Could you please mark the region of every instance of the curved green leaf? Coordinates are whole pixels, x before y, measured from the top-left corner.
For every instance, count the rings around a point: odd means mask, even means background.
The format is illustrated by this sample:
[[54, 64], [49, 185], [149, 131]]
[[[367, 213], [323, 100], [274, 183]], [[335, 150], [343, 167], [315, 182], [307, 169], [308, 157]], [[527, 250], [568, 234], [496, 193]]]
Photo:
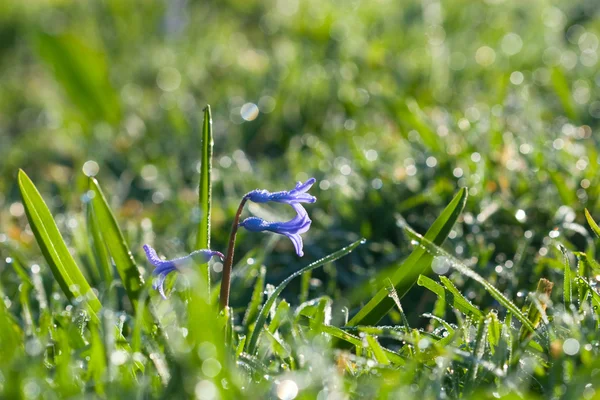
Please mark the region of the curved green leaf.
[[81, 298], [86, 299], [87, 308], [93, 318], [97, 319], [96, 313], [101, 309], [101, 304], [77, 265], [65, 243], [47, 206], [34, 184], [23, 170], [19, 170], [18, 177], [18, 183], [26, 214], [38, 244], [46, 260], [52, 271], [54, 277], [67, 297], [71, 300]]
[[[403, 263], [395, 267], [391, 279], [399, 298], [403, 297], [417, 281], [418, 277], [429, 272], [433, 258], [423, 247], [417, 247]], [[433, 224], [424, 237], [440, 246], [444, 241], [464, 208], [467, 198], [467, 188], [462, 188]], [[347, 326], [366, 325], [373, 325], [380, 321], [393, 307], [394, 301], [388, 294], [386, 288], [382, 287], [370, 301], [348, 322]], [[387, 270], [379, 274], [377, 281], [383, 285], [391, 271]], [[357, 294], [364, 296], [364, 289]]]
[[144, 286], [144, 281], [140, 274], [132, 254], [128, 246], [104, 195], [96, 179], [89, 177], [89, 186], [92, 193], [91, 205], [93, 209], [92, 218], [97, 218], [97, 225], [108, 250], [113, 260], [124, 287], [135, 311], [137, 310], [137, 306], [140, 293]]

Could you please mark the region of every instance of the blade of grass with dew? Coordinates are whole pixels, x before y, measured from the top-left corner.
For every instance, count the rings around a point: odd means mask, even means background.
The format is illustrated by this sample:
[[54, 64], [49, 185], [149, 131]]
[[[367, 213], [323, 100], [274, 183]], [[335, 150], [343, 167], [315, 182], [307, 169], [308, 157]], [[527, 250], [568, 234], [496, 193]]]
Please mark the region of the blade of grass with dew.
[[[320, 327], [320, 333], [324, 333], [335, 338], [354, 346], [364, 348], [365, 344], [360, 338], [335, 326], [323, 324]], [[380, 348], [384, 353], [388, 360], [397, 365], [403, 365], [407, 362], [399, 354], [391, 350], [385, 348], [379, 345]], [[370, 331], [368, 332], [376, 335], [377, 327], [365, 327], [365, 332]], [[308, 320], [307, 324], [311, 325], [312, 318], [306, 316], [303, 318]]]
[[450, 292], [454, 299], [456, 299], [462, 304], [466, 304], [470, 306], [469, 309], [471, 312], [470, 316], [475, 319], [479, 319], [483, 318], [483, 313], [478, 307], [474, 305], [467, 299], [463, 295], [456, 287], [451, 280], [444, 276], [440, 276], [440, 280], [445, 289]]
[[563, 275], [564, 279], [563, 288], [563, 299], [564, 303], [567, 308], [571, 305], [572, 301], [572, 274], [567, 250], [560, 242], [557, 245], [563, 256]]
[[469, 393], [476, 384], [478, 374], [479, 366], [479, 362], [483, 360], [483, 357], [486, 345], [485, 337], [488, 325], [488, 321], [484, 319], [480, 319], [477, 325], [477, 331], [475, 339], [475, 342], [472, 353], [472, 360], [471, 364], [469, 368], [469, 372], [465, 386], [464, 393]]
[[416, 241], [425, 249], [433, 255], [447, 257], [451, 267], [463, 275], [474, 280], [483, 286], [489, 294], [493, 297], [503, 306], [509, 311], [524, 325], [530, 330], [535, 333], [535, 328], [521, 310], [507, 298], [494, 286], [477, 273], [465, 265], [461, 261], [413, 230], [409, 227], [405, 225], [404, 230], [411, 239]]
[[398, 309], [405, 333], [408, 333], [410, 330], [410, 326], [407, 318], [395, 289], [389, 277], [386, 281], [386, 289], [388, 292], [389, 296], [393, 299], [395, 304]]
[[390, 365], [390, 362], [385, 352], [377, 340], [372, 336], [366, 334], [366, 340], [375, 358], [379, 364], [386, 365]]
[[103, 240], [113, 260], [133, 308], [135, 313], [138, 307], [138, 302], [144, 283], [132, 254], [118, 225], [117, 221], [96, 179], [89, 177], [89, 188], [94, 194], [91, 200], [91, 204], [93, 209], [92, 217], [95, 217]]
[[264, 333], [266, 338], [268, 338], [271, 345], [270, 348], [272, 351], [282, 359], [286, 359], [291, 355], [291, 351], [286, 344], [272, 333], [265, 329]]
[[269, 332], [274, 333], [280, 326], [284, 322], [284, 318], [289, 314], [290, 310], [290, 305], [286, 300], [282, 300], [277, 307], [275, 314], [269, 324], [268, 329]]
[[324, 296], [319, 299], [316, 307], [314, 317], [312, 318], [312, 322], [311, 329], [318, 329], [320, 326], [328, 323], [327, 319], [327, 315], [331, 315], [331, 300], [328, 296]]
[[600, 295], [589, 283], [585, 278], [579, 277], [579, 284], [581, 285], [585, 285], [592, 297], [592, 303], [596, 305], [592, 308], [595, 310], [596, 314], [600, 316]]
[[97, 314], [102, 307], [100, 302], [86, 280], [69, 251], [46, 204], [33, 183], [23, 170], [19, 170], [18, 177], [18, 183], [26, 214], [38, 244], [45, 258], [62, 290], [70, 300], [76, 299], [81, 296], [85, 299], [87, 308], [94, 319], [97, 320]]
[[446, 304], [450, 305], [464, 314], [475, 318], [479, 318], [483, 315], [480, 310], [462, 296], [455, 296], [453, 292], [444, 287], [427, 276], [421, 275], [418, 280], [418, 285], [426, 288], [436, 294], [438, 298], [442, 298]]
[[[400, 300], [416, 282], [419, 276], [427, 273], [430, 269], [433, 258], [424, 248], [417, 247], [403, 263], [395, 267], [391, 279]], [[462, 188], [431, 226], [425, 236], [437, 245], [441, 245], [445, 240], [465, 206], [467, 198], [467, 188]], [[377, 324], [393, 307], [395, 301], [388, 295], [388, 290], [383, 286], [358, 313], [348, 322], [348, 326]], [[377, 281], [385, 284], [385, 279], [391, 271], [386, 270], [384, 275], [378, 274]], [[364, 298], [365, 294], [364, 289], [358, 294]]]
[[282, 282], [267, 299], [260, 312], [253, 331], [246, 347], [246, 352], [253, 355], [255, 352], [259, 337], [262, 331], [269, 312], [272, 306], [277, 298], [285, 288], [294, 278], [298, 277], [307, 272], [322, 266], [327, 263], [332, 262], [352, 252], [358, 246], [365, 243], [365, 239], [361, 239], [331, 254], [312, 263], [291, 275]]
[[600, 228], [592, 217], [590, 213], [586, 207], [585, 212], [585, 216], [588, 223], [595, 234], [599, 239], [600, 237]]
[[[530, 301], [528, 307], [527, 316], [533, 326], [537, 328], [541, 321], [547, 307], [547, 304], [550, 299], [554, 283], [544, 278], [540, 278], [538, 285], [535, 293], [530, 293]], [[524, 342], [527, 338], [531, 336], [531, 332], [528, 331], [522, 326], [519, 335], [519, 342]], [[539, 308], [535, 301], [536, 295], [539, 302]]]
[[339, 329], [349, 333], [354, 334], [360, 334], [362, 333], [372, 335], [379, 337], [383, 337], [391, 339], [402, 342], [402, 341], [406, 341], [408, 336], [405, 332], [403, 328], [395, 325], [393, 326], [367, 326], [345, 327]]
[[[210, 105], [205, 105], [202, 132], [200, 165], [199, 194], [199, 206], [200, 216], [196, 241], [196, 249], [210, 249], [211, 229], [211, 208], [212, 186], [211, 178], [212, 170], [213, 144], [214, 146], [212, 126], [212, 118]], [[208, 283], [207, 287], [210, 291], [210, 271], [208, 263], [199, 266], [203, 277]]]
[[497, 346], [499, 345], [501, 336], [501, 323], [498, 317], [496, 312], [489, 312], [486, 317], [488, 325], [487, 335], [488, 341], [490, 348], [491, 353], [494, 354]]

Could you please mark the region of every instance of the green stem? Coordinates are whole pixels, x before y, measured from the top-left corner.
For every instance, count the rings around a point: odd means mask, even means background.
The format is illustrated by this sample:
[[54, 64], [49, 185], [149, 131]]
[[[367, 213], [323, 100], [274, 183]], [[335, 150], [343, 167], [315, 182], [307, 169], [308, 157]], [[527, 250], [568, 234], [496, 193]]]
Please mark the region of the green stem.
[[244, 195], [234, 218], [231, 230], [228, 249], [227, 252], [223, 267], [220, 294], [220, 308], [223, 309], [229, 305], [230, 284], [234, 253], [235, 241], [241, 215], [246, 202], [248, 198]]

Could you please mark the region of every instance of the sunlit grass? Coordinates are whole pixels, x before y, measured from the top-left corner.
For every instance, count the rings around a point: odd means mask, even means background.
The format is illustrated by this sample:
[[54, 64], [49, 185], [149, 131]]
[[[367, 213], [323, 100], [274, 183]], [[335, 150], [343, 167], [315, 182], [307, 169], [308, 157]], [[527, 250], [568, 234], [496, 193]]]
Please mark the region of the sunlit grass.
[[[110, 0], [98, 3], [11, 1], [0, 4], [0, 297], [0, 398], [124, 397], [149, 398], [503, 398], [594, 398], [597, 394], [600, 267], [597, 258], [600, 181], [597, 131], [600, 114], [598, 63], [600, 20], [590, 1], [520, 3], [511, 1], [344, 2], [340, 1], [155, 2]], [[242, 195], [255, 188], [280, 190], [313, 176], [318, 180], [312, 191], [319, 200], [308, 210], [313, 223], [305, 237], [304, 258], [297, 257], [289, 241], [242, 231], [238, 236], [228, 314], [219, 314], [217, 301], [223, 263], [211, 262], [208, 276], [193, 268], [167, 281], [169, 300], [163, 300], [150, 288], [154, 276], [140, 246], [150, 243], [172, 258], [205, 246], [225, 252], [231, 223]], [[290, 210], [251, 203], [246, 212], [272, 221], [291, 217]], [[202, 161], [211, 154], [204, 105], [212, 104], [212, 170]]]

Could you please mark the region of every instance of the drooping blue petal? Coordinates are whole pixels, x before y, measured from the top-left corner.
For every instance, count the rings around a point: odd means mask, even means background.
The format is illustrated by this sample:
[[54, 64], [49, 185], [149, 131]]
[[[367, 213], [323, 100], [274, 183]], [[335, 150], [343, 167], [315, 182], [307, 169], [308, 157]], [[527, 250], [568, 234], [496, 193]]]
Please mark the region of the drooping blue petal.
[[299, 204], [295, 203], [291, 206], [296, 210], [297, 214], [293, 219], [285, 222], [269, 222], [257, 217], [250, 217], [241, 222], [239, 225], [252, 232], [261, 232], [268, 231], [286, 236], [291, 240], [294, 245], [297, 255], [301, 257], [303, 256], [303, 241], [299, 234], [307, 232], [312, 222], [308, 216], [307, 211]]
[[166, 300], [167, 298], [165, 294], [164, 287], [164, 283], [168, 274], [169, 273], [163, 273], [158, 276], [158, 280], [153, 283], [153, 288], [159, 292], [162, 298]]
[[168, 275], [173, 272], [180, 270], [180, 268], [196, 263], [201, 264], [207, 263], [213, 256], [217, 256], [222, 259], [224, 258], [223, 254], [217, 251], [207, 250], [198, 250], [193, 252], [186, 256], [169, 260], [163, 260], [159, 258], [155, 250], [150, 246], [146, 244], [143, 248], [150, 263], [156, 267], [152, 274], [159, 278], [153, 283], [153, 288], [159, 291], [162, 297], [166, 299], [164, 291], [164, 283]]
[[294, 246], [296, 252], [298, 256], [302, 257], [304, 255], [303, 250], [303, 241], [301, 236], [297, 233], [293, 234], [289, 233], [284, 233], [292, 242]]
[[312, 186], [316, 182], [316, 178], [309, 178], [305, 183], [299, 182], [296, 184], [295, 188], [289, 191], [270, 192], [266, 190], [257, 189], [250, 192], [246, 195], [248, 199], [256, 203], [277, 202], [290, 204], [305, 203], [313, 203], [316, 201], [316, 197], [306, 193]]

